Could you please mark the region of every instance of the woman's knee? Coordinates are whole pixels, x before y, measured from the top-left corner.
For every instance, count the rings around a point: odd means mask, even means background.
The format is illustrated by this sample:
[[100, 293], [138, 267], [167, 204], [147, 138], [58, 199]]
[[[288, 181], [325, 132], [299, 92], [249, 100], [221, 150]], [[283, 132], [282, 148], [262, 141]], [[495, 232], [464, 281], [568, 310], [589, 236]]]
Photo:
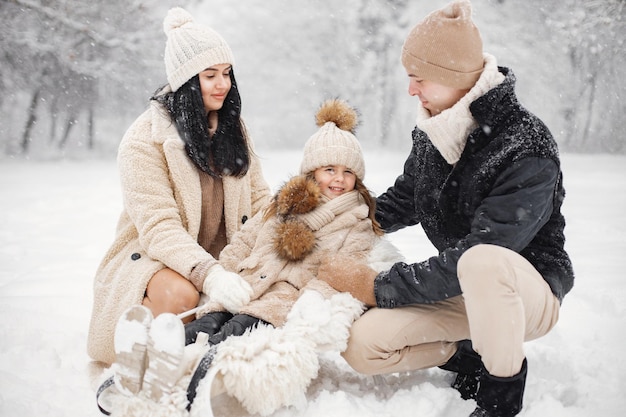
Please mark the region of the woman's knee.
[[149, 282], [146, 291], [146, 298], [143, 304], [149, 306], [155, 315], [165, 312], [169, 312], [177, 314], [188, 310], [198, 305], [200, 294], [192, 283], [181, 275], [170, 269], [166, 268], [155, 273]]

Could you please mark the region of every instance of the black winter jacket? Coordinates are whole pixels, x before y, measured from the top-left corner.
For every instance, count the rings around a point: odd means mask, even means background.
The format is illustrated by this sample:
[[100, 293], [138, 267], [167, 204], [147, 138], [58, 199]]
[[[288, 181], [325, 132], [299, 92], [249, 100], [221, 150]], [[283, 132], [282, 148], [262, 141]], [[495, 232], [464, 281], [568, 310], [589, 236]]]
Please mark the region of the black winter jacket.
[[564, 195], [557, 145], [546, 126], [518, 103], [514, 90], [515, 78], [510, 69], [498, 68], [506, 77], [504, 82], [470, 104], [470, 111], [480, 127], [471, 132], [459, 161], [453, 166], [448, 164], [423, 131], [416, 127], [413, 133], [413, 146], [402, 173], [391, 188], [377, 198], [376, 217], [385, 231], [390, 232], [419, 223], [440, 254], [416, 264], [397, 263], [390, 270], [380, 273], [375, 281], [375, 293], [378, 307], [389, 308], [412, 304], [431, 303], [460, 295], [461, 291], [457, 275], [457, 261], [466, 250], [478, 244], [492, 244], [505, 247], [521, 254], [539, 271], [559, 300], [572, 288], [574, 279], [571, 262], [564, 248], [564, 219], [560, 211]]

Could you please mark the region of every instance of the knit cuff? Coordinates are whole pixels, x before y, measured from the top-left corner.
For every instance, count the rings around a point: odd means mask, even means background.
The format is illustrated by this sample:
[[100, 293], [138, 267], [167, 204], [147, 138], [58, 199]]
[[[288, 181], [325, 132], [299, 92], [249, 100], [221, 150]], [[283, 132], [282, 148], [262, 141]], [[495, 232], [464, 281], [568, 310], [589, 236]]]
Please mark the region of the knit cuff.
[[211, 258], [196, 265], [192, 270], [190, 275], [189, 280], [196, 288], [200, 292], [202, 291], [204, 282], [207, 276], [209, 269], [214, 266], [218, 264], [218, 260]]

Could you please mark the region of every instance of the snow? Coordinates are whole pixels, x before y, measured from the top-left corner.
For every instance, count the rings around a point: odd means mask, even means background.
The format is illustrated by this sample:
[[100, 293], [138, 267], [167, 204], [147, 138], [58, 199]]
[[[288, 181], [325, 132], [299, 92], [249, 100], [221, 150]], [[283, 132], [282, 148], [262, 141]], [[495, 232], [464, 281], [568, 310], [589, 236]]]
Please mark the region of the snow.
[[123, 324], [117, 324], [116, 329], [114, 342], [116, 352], [132, 352], [133, 346], [137, 343], [142, 345], [146, 345], [148, 340], [148, 334], [146, 330], [145, 324], [139, 321], [124, 321]]
[[[164, 354], [178, 355], [182, 356], [185, 336], [184, 333], [184, 327], [180, 325], [180, 321], [176, 315], [172, 314], [162, 314], [153, 321], [149, 331], [152, 340], [154, 344], [154, 350], [166, 353]], [[167, 366], [174, 366], [170, 364], [168, 364], [166, 363]]]
[[[86, 354], [86, 337], [92, 299], [91, 288], [94, 271], [112, 239], [121, 203], [117, 172], [113, 160], [38, 162], [4, 159], [0, 164], [0, 294], [0, 416], [88, 417], [100, 415], [95, 404], [95, 391], [101, 369], [91, 362]], [[626, 178], [626, 156], [565, 154], [563, 158], [564, 179], [567, 195], [563, 209], [568, 223], [566, 229], [567, 247], [573, 260], [577, 276], [574, 289], [564, 300], [559, 323], [546, 337], [525, 344], [530, 368], [522, 417], [580, 417], [594, 415], [609, 417], [623, 415], [626, 404], [626, 364], [624, 350], [626, 339], [626, 283], [621, 262], [626, 252], [626, 223], [621, 220], [626, 203], [623, 183]], [[274, 417], [300, 416], [427, 417], [466, 416], [473, 410], [474, 402], [462, 400], [449, 386], [452, 374], [436, 369], [389, 375], [385, 384], [374, 384], [374, 378], [357, 375], [337, 356], [323, 357], [324, 366], [307, 393], [308, 402], [299, 409], [278, 410]], [[366, 149], [366, 183], [376, 194], [384, 191], [400, 171], [404, 160], [404, 151]], [[297, 170], [301, 152], [264, 149], [258, 144], [266, 176], [274, 189]], [[419, 261], [435, 253], [418, 227], [389, 235], [392, 240], [409, 260]], [[215, 415], [246, 415], [236, 407], [225, 413], [224, 407], [233, 405], [226, 399]]]

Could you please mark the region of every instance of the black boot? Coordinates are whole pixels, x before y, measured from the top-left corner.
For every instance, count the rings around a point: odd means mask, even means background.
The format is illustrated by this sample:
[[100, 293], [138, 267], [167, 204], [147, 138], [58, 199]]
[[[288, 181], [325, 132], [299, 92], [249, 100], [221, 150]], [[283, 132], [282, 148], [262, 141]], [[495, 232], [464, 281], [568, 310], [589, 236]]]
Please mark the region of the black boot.
[[230, 313], [226, 312], [211, 312], [185, 325], [185, 344], [188, 345], [195, 342], [199, 332], [203, 332], [211, 336], [220, 331], [220, 330], [224, 324], [234, 316]]
[[240, 336], [248, 329], [258, 324], [264, 323], [265, 325], [266, 322], [258, 318], [245, 314], [236, 314], [231, 319], [224, 323], [219, 331], [209, 337], [209, 344], [214, 345], [218, 344], [230, 336]]
[[463, 340], [458, 342], [457, 352], [452, 356], [448, 362], [439, 368], [457, 373], [455, 380], [451, 386], [459, 392], [464, 400], [475, 399], [478, 388], [478, 384], [483, 371], [483, 365], [480, 355], [474, 351], [470, 340]]
[[474, 411], [469, 417], [512, 417], [516, 415], [521, 411], [527, 371], [527, 361], [524, 359], [521, 370], [518, 374], [511, 377], [498, 377], [490, 375], [488, 372], [484, 371], [481, 377], [478, 392], [476, 398], [478, 407]]

